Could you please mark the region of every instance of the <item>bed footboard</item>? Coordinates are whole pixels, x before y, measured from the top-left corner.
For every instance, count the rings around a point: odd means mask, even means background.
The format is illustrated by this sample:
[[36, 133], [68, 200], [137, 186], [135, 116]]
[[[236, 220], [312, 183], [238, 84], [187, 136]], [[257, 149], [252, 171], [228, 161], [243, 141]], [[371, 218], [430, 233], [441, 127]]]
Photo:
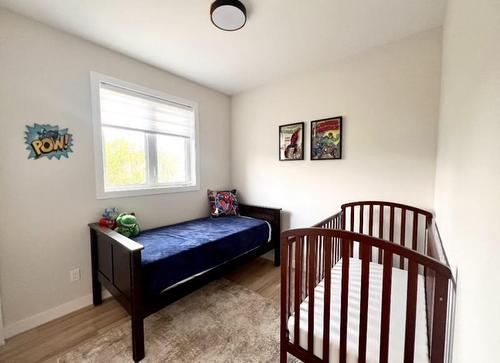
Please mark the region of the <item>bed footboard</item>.
[[132, 338], [133, 358], [136, 363], [144, 358], [144, 330], [143, 326], [144, 312], [142, 289], [141, 251], [144, 247], [108, 228], [102, 227], [95, 223], [89, 224], [92, 262], [92, 278], [93, 302], [95, 306], [102, 304], [101, 284], [111, 293], [128, 312], [131, 316], [132, 328]]

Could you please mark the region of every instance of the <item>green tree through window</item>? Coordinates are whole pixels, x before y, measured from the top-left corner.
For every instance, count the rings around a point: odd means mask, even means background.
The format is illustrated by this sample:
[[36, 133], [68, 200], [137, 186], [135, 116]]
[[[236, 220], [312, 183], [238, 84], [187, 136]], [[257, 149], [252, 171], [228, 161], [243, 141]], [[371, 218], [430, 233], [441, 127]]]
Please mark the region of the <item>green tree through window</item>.
[[121, 137], [121, 139], [108, 140], [105, 145], [106, 167], [106, 184], [112, 186], [143, 184], [146, 182], [146, 160], [144, 148], [141, 149], [139, 145]]

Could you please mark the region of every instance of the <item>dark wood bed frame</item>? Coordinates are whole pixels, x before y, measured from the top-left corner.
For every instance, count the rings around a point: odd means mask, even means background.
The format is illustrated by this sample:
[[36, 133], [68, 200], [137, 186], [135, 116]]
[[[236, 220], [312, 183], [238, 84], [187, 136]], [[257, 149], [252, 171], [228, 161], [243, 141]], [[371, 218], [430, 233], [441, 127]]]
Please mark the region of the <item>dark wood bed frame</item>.
[[104, 286], [131, 315], [133, 360], [137, 362], [143, 359], [145, 355], [144, 342], [144, 318], [197, 289], [202, 286], [222, 276], [232, 268], [274, 249], [274, 266], [280, 266], [280, 232], [281, 224], [280, 209], [246, 205], [240, 204], [240, 215], [262, 219], [268, 221], [271, 226], [271, 242], [261, 246], [222, 264], [202, 274], [173, 286], [154, 299], [146, 299], [143, 293], [143, 279], [141, 259], [141, 252], [144, 248], [142, 245], [108, 228], [100, 226], [96, 223], [89, 224], [91, 250], [93, 303], [97, 307], [102, 303], [102, 286]]
[[[289, 230], [282, 233], [281, 242], [281, 320], [280, 339], [281, 345], [280, 362], [287, 362], [287, 352], [305, 362], [329, 362], [330, 350], [330, 307], [332, 299], [340, 299], [339, 357], [341, 363], [346, 361], [347, 349], [349, 257], [361, 259], [361, 282], [358, 358], [358, 362], [366, 362], [367, 328], [370, 262], [382, 264], [382, 302], [379, 363], [388, 363], [392, 269], [397, 268], [406, 270], [408, 277], [406, 299], [404, 363], [414, 362], [414, 358], [418, 275], [423, 275], [427, 316], [428, 355], [431, 363], [451, 362], [454, 305], [456, 284], [431, 213], [411, 206], [391, 202], [363, 201], [342, 205], [341, 211], [310, 228]], [[314, 289], [324, 279], [323, 339], [322, 359], [313, 353], [314, 332]], [[308, 298], [307, 350], [299, 344], [300, 304]], [[342, 257], [341, 296], [332, 296], [330, 271]], [[292, 315], [294, 319], [294, 340], [290, 340], [287, 324]]]

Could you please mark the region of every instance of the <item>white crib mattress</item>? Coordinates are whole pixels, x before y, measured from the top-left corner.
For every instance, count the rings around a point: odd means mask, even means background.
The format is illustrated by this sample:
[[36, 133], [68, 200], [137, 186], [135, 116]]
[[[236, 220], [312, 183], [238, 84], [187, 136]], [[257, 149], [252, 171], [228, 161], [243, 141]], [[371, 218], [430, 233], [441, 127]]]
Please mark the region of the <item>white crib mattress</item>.
[[[392, 276], [392, 286], [389, 343], [389, 362], [400, 363], [404, 361], [405, 324], [406, 316], [407, 271], [393, 267]], [[370, 263], [369, 294], [367, 334], [366, 363], [379, 362], [382, 284], [382, 265], [375, 263]], [[347, 345], [347, 363], [358, 363], [358, 350], [360, 309], [361, 269], [361, 260], [351, 257], [349, 271], [348, 320]], [[341, 278], [342, 259], [332, 269], [330, 337], [330, 362], [339, 362], [339, 349]], [[426, 312], [424, 285], [424, 277], [419, 274], [418, 279], [417, 307], [415, 339], [415, 363], [429, 362], [428, 354]], [[324, 280], [315, 289], [314, 316], [314, 343], [313, 351], [316, 356], [322, 357], [323, 340]], [[300, 346], [307, 350], [308, 308], [308, 297], [300, 306]], [[290, 340], [294, 341], [294, 314], [288, 320]]]

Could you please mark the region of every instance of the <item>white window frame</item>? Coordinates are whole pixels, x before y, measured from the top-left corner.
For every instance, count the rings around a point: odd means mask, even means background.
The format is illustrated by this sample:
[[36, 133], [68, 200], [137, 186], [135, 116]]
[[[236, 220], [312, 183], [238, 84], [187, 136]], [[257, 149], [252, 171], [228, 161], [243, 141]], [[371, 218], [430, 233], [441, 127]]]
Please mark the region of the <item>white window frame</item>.
[[[190, 100], [175, 96], [156, 90], [121, 80], [99, 73], [90, 71], [91, 98], [94, 144], [95, 171], [96, 187], [96, 195], [97, 199], [103, 199], [168, 193], [187, 192], [200, 190], [200, 163], [199, 140], [199, 132], [198, 103]], [[155, 186], [147, 185], [143, 187], [139, 186], [132, 186], [126, 189], [109, 191], [105, 191], [104, 164], [104, 154], [101, 117], [100, 104], [100, 87], [101, 83], [105, 83], [136, 92], [151, 96], [170, 102], [178, 103], [192, 108], [194, 112], [195, 133], [194, 150], [195, 163], [194, 167], [195, 173], [195, 177], [190, 186], [183, 185]], [[147, 160], [147, 173], [151, 172], [149, 163]]]

